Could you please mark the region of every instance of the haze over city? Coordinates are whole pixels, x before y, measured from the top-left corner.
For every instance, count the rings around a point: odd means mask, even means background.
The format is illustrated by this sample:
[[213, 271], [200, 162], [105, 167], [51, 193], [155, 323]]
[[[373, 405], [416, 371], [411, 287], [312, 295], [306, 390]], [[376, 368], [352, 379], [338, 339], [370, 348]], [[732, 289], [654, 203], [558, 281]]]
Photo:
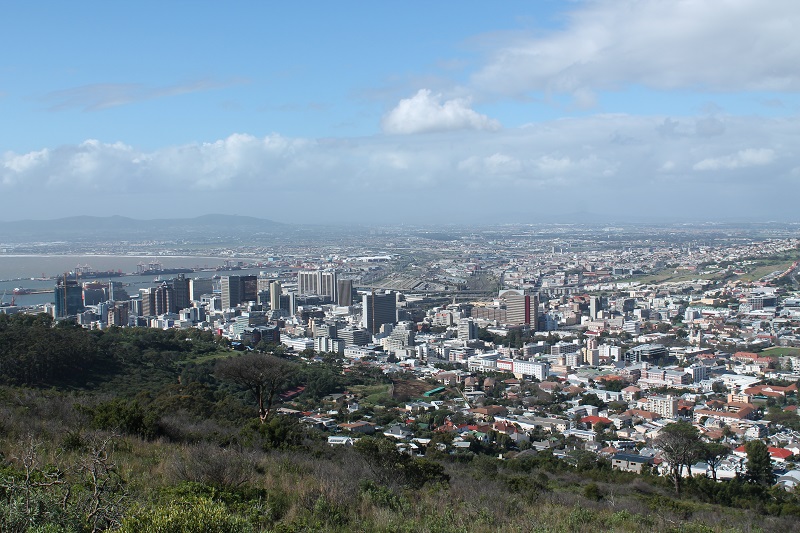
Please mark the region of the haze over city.
[[357, 4], [316, 2], [301, 5], [266, 3], [53, 3], [46, 8], [19, 3], [4, 6], [0, 67], [0, 194], [4, 200], [0, 220], [51, 219], [80, 213], [155, 218], [195, 216], [203, 213], [250, 214], [278, 221], [333, 224], [403, 222], [539, 222], [585, 212], [600, 220], [792, 220], [800, 169], [798, 108], [800, 42], [794, 36], [800, 17], [796, 1], [741, 1], [713, 2], [645, 1]]

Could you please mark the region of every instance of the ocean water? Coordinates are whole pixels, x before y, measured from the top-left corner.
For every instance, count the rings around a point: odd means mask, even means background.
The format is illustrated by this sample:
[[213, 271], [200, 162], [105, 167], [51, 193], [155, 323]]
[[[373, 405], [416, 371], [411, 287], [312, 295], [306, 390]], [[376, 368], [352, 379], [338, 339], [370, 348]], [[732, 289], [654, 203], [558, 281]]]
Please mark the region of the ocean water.
[[[215, 269], [224, 265], [225, 260], [230, 258], [188, 256], [184, 257], [71, 255], [36, 256], [32, 255], [0, 255], [0, 303], [7, 303], [11, 301], [14, 288], [21, 287], [34, 290], [49, 290], [44, 294], [18, 295], [14, 297], [17, 305], [24, 306], [42, 305], [54, 301], [53, 290], [56, 283], [54, 279], [38, 279], [55, 277], [74, 270], [78, 266], [88, 266], [97, 271], [120, 270], [125, 273], [134, 273], [140, 263], [147, 263], [156, 260], [166, 268]], [[130, 294], [136, 293], [139, 289], [158, 285], [153, 274], [143, 276], [129, 275], [110, 279], [122, 282]], [[223, 274], [227, 273], [210, 270], [184, 274], [188, 277], [208, 278], [216, 274]], [[256, 275], [262, 271], [273, 271], [269, 268], [250, 268], [229, 273], [243, 275]], [[169, 280], [174, 275], [164, 275], [162, 277]], [[97, 278], [97, 281], [108, 281], [109, 278]]]

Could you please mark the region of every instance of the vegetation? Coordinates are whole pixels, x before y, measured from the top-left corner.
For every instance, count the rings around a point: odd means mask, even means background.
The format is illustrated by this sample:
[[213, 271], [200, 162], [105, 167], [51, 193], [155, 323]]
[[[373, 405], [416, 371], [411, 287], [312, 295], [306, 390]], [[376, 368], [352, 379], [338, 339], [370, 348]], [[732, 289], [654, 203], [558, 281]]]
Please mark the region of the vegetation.
[[[608, 461], [576, 449], [563, 460], [548, 452], [517, 454], [506, 436], [491, 431], [485, 442], [474, 441], [470, 452], [445, 453], [436, 445], [450, 442], [453, 435], [428, 431], [431, 440], [424, 457], [411, 456], [382, 436], [363, 438], [353, 447], [328, 447], [324, 433], [304, 426], [298, 419], [277, 413], [274, 407], [280, 394], [306, 386], [290, 405], [296, 409], [321, 408], [341, 421], [367, 412], [375, 423], [392, 424], [399, 418], [391, 408], [403, 396], [432, 388], [428, 383], [400, 379], [392, 387], [381, 373], [367, 366], [344, 369], [336, 358], [314, 354], [290, 359], [273, 354], [232, 352], [223, 341], [203, 332], [130, 329], [97, 332], [53, 324], [44, 317], [0, 317], [0, 531], [83, 532], [113, 530], [128, 532], [395, 531], [764, 531], [793, 530], [800, 513], [797, 496], [751, 479], [720, 483], [704, 478], [686, 478], [677, 497], [668, 478], [613, 471]], [[247, 362], [278, 378], [255, 390], [225, 370]], [[439, 410], [418, 415], [417, 427], [464, 422], [460, 414]], [[348, 390], [359, 394], [360, 411], [352, 414], [328, 394]], [[77, 369], [53, 359], [48, 349], [81, 364]], [[720, 450], [706, 450], [707, 456], [719, 456]]]

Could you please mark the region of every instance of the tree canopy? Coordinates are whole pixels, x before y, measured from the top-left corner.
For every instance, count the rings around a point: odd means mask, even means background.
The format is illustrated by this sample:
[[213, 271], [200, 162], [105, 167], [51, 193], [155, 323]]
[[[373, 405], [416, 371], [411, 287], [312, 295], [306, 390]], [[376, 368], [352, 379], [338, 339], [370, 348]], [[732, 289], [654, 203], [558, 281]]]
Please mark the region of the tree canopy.
[[220, 379], [232, 382], [252, 393], [258, 406], [259, 417], [262, 423], [269, 418], [276, 395], [286, 384], [288, 379], [296, 370], [296, 365], [278, 357], [268, 354], [252, 353], [231, 357], [220, 361], [216, 366], [215, 373]]

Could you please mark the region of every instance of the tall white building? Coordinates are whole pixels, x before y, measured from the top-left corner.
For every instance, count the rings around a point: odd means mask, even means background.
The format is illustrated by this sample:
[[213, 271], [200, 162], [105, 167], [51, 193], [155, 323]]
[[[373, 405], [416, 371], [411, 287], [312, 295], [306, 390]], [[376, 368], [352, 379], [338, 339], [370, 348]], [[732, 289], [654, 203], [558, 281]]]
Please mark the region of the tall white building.
[[677, 415], [678, 409], [678, 399], [670, 395], [664, 396], [653, 395], [647, 398], [646, 410], [657, 414], [665, 418], [673, 418]]
[[337, 274], [335, 270], [315, 270], [311, 271], [302, 271], [298, 272], [298, 294], [303, 295], [316, 295], [322, 297], [326, 297], [333, 301], [337, 301]]

